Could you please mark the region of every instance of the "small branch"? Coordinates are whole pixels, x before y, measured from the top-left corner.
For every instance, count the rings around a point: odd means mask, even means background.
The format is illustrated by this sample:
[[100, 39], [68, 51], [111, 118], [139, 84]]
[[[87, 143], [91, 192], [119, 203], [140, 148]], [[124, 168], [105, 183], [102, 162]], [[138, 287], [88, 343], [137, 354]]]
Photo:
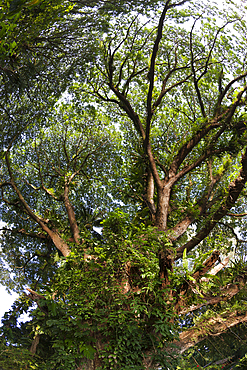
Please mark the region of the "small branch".
[[129, 35], [130, 31], [131, 28], [136, 19], [137, 19], [138, 15], [132, 20], [128, 28], [125, 36], [119, 44], [114, 50], [112, 54], [111, 53], [110, 49], [110, 45], [109, 43], [108, 50], [109, 59], [108, 66], [108, 74], [110, 82], [111, 83], [112, 83], [113, 75], [113, 70], [114, 58], [115, 54], [119, 49], [122, 45], [127, 39]]
[[122, 89], [122, 93], [125, 97], [126, 95], [126, 91], [132, 79], [137, 76], [141, 74], [145, 71], [146, 71], [148, 67], [144, 67], [144, 68], [140, 70], [135, 72], [133, 71], [128, 78], [125, 83]]
[[227, 213], [227, 215], [233, 217], [238, 217], [236, 218], [240, 217], [244, 217], [247, 216], [247, 213], [237, 214], [231, 213]]
[[2, 189], [6, 186], [8, 186], [12, 187], [12, 183], [7, 181], [6, 182], [0, 183], [0, 189]]
[[28, 232], [24, 229], [15, 229], [1, 228], [0, 230], [7, 231], [11, 233], [17, 233], [26, 236], [30, 237], [35, 238], [46, 240], [48, 240], [49, 239], [47, 235], [46, 234], [38, 233]]
[[44, 306], [39, 304], [39, 302], [41, 299], [45, 300], [45, 297], [42, 295], [41, 295], [29, 288], [26, 288], [26, 290], [28, 290], [30, 294], [26, 294], [27, 297], [33, 301], [36, 302], [40, 310], [47, 315], [48, 315], [48, 307], [46, 305]]
[[[99, 149], [107, 143], [107, 141], [104, 142], [99, 145], [93, 150], [87, 154], [84, 158], [83, 162], [82, 163], [77, 170], [78, 171], [76, 171], [72, 174], [68, 180], [68, 184], [70, 184], [73, 179], [78, 175], [84, 166], [89, 157], [96, 153], [98, 149]], [[88, 177], [85, 175], [84, 173], [85, 177]]]
[[208, 69], [209, 63], [212, 53], [213, 50], [218, 37], [218, 36], [223, 29], [229, 24], [235, 22], [233, 19], [232, 21], [228, 21], [228, 22], [218, 29], [216, 33], [211, 47], [209, 51], [207, 59], [205, 65], [204, 70], [198, 78], [197, 81], [198, 83], [202, 77], [207, 73]]
[[170, 77], [172, 73], [180, 69], [178, 68], [176, 69], [175, 69], [170, 72], [169, 73], [163, 83], [162, 91], [161, 92], [158, 98], [154, 103], [153, 106], [153, 110], [159, 106], [162, 100], [166, 93], [167, 93], [173, 89], [173, 88], [177, 87], [182, 84], [188, 81], [192, 75], [192, 74], [189, 75], [182, 80], [175, 83], [167, 88], [165, 88], [169, 77]]
[[[133, 49], [134, 44], [139, 31], [149, 22], [149, 20], [144, 24], [138, 29], [139, 28], [137, 28], [132, 39], [130, 47], [128, 47], [128, 52], [121, 65], [119, 71], [119, 75], [118, 82], [116, 86], [118, 89], [122, 80], [123, 70], [125, 65], [128, 60], [131, 53]], [[145, 70], [147, 69], [147, 67], [143, 68], [140, 72], [135, 72], [136, 60], [132, 62], [134, 63], [133, 70], [131, 74], [124, 85], [127, 87], [133, 77], [141, 73]], [[146, 37], [144, 41], [136, 51], [143, 50], [144, 47], [149, 37], [154, 31], [152, 29]], [[130, 29], [137, 17], [136, 17], [133, 22], [131, 22], [130, 26], [128, 29], [126, 36], [128, 36]], [[123, 40], [123, 41], [127, 41], [127, 37]], [[123, 89], [123, 94], [125, 90], [125, 86]]]

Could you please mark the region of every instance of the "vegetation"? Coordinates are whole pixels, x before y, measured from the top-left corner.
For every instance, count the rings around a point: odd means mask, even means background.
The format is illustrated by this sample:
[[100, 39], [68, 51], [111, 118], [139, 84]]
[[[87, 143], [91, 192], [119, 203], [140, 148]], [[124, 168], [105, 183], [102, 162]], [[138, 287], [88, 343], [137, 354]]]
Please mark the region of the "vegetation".
[[[246, 368], [246, 344], [245, 323], [247, 319], [246, 294], [246, 184], [247, 180], [246, 81], [246, 8], [229, 1], [220, 8], [207, 1], [128, 1], [57, 1], [39, 0], [35, 1], [2, 1], [0, 77], [1, 157], [0, 178], [1, 200], [0, 218], [4, 222], [1, 232], [1, 284], [20, 293], [20, 297], [2, 320], [0, 347], [0, 369], [35, 369], [136, 370], [147, 369], [242, 369]], [[30, 321], [20, 323], [20, 314], [29, 312]]]

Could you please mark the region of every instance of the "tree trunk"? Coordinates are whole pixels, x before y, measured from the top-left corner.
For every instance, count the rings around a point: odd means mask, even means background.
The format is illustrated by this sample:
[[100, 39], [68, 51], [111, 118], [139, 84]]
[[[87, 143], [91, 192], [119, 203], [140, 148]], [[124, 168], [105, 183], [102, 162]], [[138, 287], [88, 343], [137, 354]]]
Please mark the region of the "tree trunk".
[[164, 187], [158, 189], [157, 209], [155, 217], [155, 224], [159, 231], [165, 231], [167, 226], [168, 213], [169, 207], [170, 196], [171, 192], [171, 188], [170, 186], [168, 187], [164, 186]]

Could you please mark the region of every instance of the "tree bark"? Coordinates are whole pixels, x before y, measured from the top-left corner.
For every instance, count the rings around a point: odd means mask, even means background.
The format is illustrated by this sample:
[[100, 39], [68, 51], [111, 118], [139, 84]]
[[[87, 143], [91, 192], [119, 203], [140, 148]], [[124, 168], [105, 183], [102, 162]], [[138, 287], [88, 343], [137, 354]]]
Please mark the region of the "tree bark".
[[165, 231], [167, 226], [168, 213], [169, 209], [169, 204], [171, 192], [171, 186], [163, 186], [162, 188], [158, 187], [157, 196], [158, 194], [157, 201], [157, 209], [155, 217], [155, 226], [161, 231]]
[[147, 202], [151, 215], [153, 221], [155, 218], [156, 209], [154, 201], [154, 192], [155, 190], [154, 179], [150, 168], [148, 168], [147, 171], [147, 176], [146, 195], [146, 202]]
[[32, 355], [35, 355], [37, 349], [38, 343], [39, 345], [40, 335], [38, 334], [36, 335], [35, 335], [34, 339], [30, 348], [30, 351]]

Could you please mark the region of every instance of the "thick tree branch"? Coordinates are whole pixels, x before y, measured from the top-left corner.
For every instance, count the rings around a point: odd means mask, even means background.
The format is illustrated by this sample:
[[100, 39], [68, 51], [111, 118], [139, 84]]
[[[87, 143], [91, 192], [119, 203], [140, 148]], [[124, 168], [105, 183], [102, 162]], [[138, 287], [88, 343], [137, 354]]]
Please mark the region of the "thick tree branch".
[[210, 257], [204, 262], [202, 268], [198, 269], [197, 271], [193, 273], [192, 277], [197, 281], [204, 275], [214, 266], [217, 261], [220, 261], [219, 255], [220, 255], [219, 251], [214, 251]]
[[247, 76], [247, 72], [244, 72], [244, 73], [238, 76], [228, 83], [227, 85], [220, 95], [217, 102], [216, 107], [216, 111], [217, 113], [221, 106], [222, 101], [234, 83], [239, 81], [243, 79]]
[[64, 202], [66, 210], [68, 215], [70, 226], [73, 236], [75, 243], [78, 244], [80, 243], [80, 234], [78, 225], [76, 219], [74, 210], [69, 200], [69, 186], [70, 185], [66, 184], [64, 190]]
[[[230, 257], [226, 257], [223, 262], [221, 262], [211, 270], [210, 271], [210, 275], [216, 275], [216, 274], [227, 266], [230, 260]], [[202, 277], [200, 280], [200, 282], [206, 281], [207, 282], [211, 281], [210, 280], [210, 278]]]
[[152, 153], [150, 141], [147, 144], [145, 131], [138, 115], [133, 109], [130, 103], [126, 97], [121, 93], [120, 93], [118, 89], [110, 83], [109, 85], [111, 89], [119, 99], [120, 101], [118, 104], [120, 108], [124, 110], [132, 121], [137, 131], [141, 136], [144, 143], [146, 143], [145, 148], [146, 146], [146, 153], [147, 153], [150, 164], [150, 165], [154, 179], [158, 187], [162, 187], [162, 183], [156, 166], [155, 160]]
[[[172, 242], [178, 239], [185, 233], [188, 228], [196, 219], [196, 218], [193, 214], [189, 214], [180, 221], [171, 229], [167, 232], [167, 236]], [[211, 193], [213, 186], [217, 181], [215, 179], [215, 181], [210, 188], [206, 194], [195, 204], [195, 208], [197, 208], [200, 213], [199, 216], [201, 216], [205, 213], [209, 206], [213, 206], [211, 205], [215, 203], [209, 202], [211, 203], [207, 204], [208, 199]]]
[[236, 98], [233, 102], [231, 106], [223, 113], [223, 118], [226, 124], [228, 124], [230, 123], [235, 112], [237, 107], [240, 105], [241, 101], [242, 98], [244, 94], [247, 90], [247, 83], [239, 92]]
[[206, 224], [197, 234], [197, 235], [184, 245], [177, 249], [176, 259], [181, 258], [182, 255], [185, 248], [187, 249], [187, 252], [191, 251], [194, 247], [200, 243], [206, 236], [208, 236], [211, 231], [221, 218], [223, 218], [234, 205], [238, 198], [246, 183], [247, 179], [247, 148], [242, 157], [242, 167], [239, 175], [236, 180], [229, 185], [227, 198], [214, 214], [210, 216], [210, 218]]
[[146, 146], [146, 152], [149, 160], [150, 166], [152, 173], [153, 177], [158, 188], [161, 189], [162, 187], [162, 182], [159, 175], [156, 164], [155, 159], [153, 155], [151, 147], [151, 143], [149, 141]]
[[170, 176], [175, 176], [177, 171], [181, 164], [187, 156], [200, 141], [212, 130], [220, 126], [222, 124], [217, 120], [215, 119], [208, 123], [207, 123], [195, 133], [191, 139], [190, 139], [181, 147], [170, 166]]
[[207, 273], [215, 264], [219, 259], [219, 251], [214, 251], [210, 257], [204, 262], [201, 268], [194, 272], [192, 276], [190, 276], [194, 279], [192, 281], [188, 281], [186, 280], [181, 286], [177, 292], [175, 293], [177, 297], [176, 308], [179, 313], [180, 313], [181, 309], [181, 307], [184, 307], [184, 301], [186, 300], [188, 291], [190, 289], [195, 293], [199, 295], [202, 299], [204, 297], [202, 293], [201, 294], [200, 289], [197, 284], [197, 283], [201, 277]]
[[119, 106], [119, 107], [125, 111], [134, 124], [135, 127], [141, 136], [144, 141], [145, 139], [145, 131], [138, 115], [134, 110], [126, 96], [120, 92], [117, 86], [115, 86], [113, 82], [114, 58], [115, 53], [128, 36], [128, 35], [130, 28], [129, 26], [126, 37], [122, 41], [119, 45], [114, 51], [111, 55], [110, 46], [108, 48], [108, 61], [107, 65], [108, 69], [107, 68], [108, 83], [111, 90], [112, 90], [119, 100], [120, 101], [115, 101]]
[[173, 8], [184, 4], [187, 0], [182, 1], [178, 3], [170, 4], [172, 0], [167, 0], [160, 18], [156, 37], [151, 57], [150, 66], [148, 74], [149, 84], [149, 88], [147, 98], [147, 107], [146, 128], [145, 141], [145, 145], [148, 153], [149, 140], [151, 125], [151, 120], [153, 115], [154, 109], [156, 106], [155, 104], [159, 105], [162, 99], [166, 92], [167, 92], [175, 86], [177, 86], [185, 82], [187, 78], [184, 80], [179, 82], [173, 86], [166, 90], [165, 87], [168, 80], [170, 76], [176, 69], [176, 63], [173, 71], [168, 74], [163, 83], [162, 91], [159, 98], [156, 102], [152, 108], [152, 98], [154, 86], [154, 79], [156, 59], [158, 52], [160, 42], [162, 38], [162, 34], [165, 16], [166, 16], [167, 12], [170, 8]]
[[188, 228], [192, 223], [195, 219], [195, 216], [191, 214], [185, 217], [179, 222], [170, 230], [168, 231], [167, 236], [171, 241], [175, 241], [176, 240], [185, 233]]
[[243, 95], [247, 90], [247, 85], [242, 89], [241, 89], [236, 98], [234, 102], [218, 116], [213, 119], [207, 123], [203, 125], [203, 127], [196, 132], [191, 139], [186, 142], [180, 149], [178, 153], [175, 157], [170, 167], [170, 171], [169, 172], [170, 176], [175, 176], [178, 169], [186, 157], [201, 140], [212, 130], [218, 127], [222, 126], [220, 131], [216, 134], [213, 140], [217, 141], [218, 137], [224, 132], [227, 127], [231, 122], [233, 116], [236, 110], [239, 105]]
[[[210, 175], [210, 182], [201, 198], [196, 202], [195, 207], [200, 212], [198, 216], [202, 216], [206, 212], [208, 208], [212, 206], [218, 199], [213, 202], [208, 202], [210, 196], [212, 196], [212, 192], [216, 184], [217, 184], [224, 174], [226, 169], [229, 167], [227, 165], [225, 169], [225, 170], [216, 176], [212, 176], [211, 166], [208, 166], [211, 168], [209, 169]], [[186, 215], [181, 221], [180, 221], [171, 229], [168, 231], [167, 236], [171, 239], [169, 240], [174, 241], [176, 240], [184, 234], [191, 223], [195, 221], [196, 218], [193, 213]]]
[[[230, 299], [240, 292], [241, 289], [245, 288], [246, 282], [246, 278], [241, 277], [237, 279], [236, 283], [229, 284], [224, 287], [220, 289], [220, 293], [216, 295], [214, 294], [204, 294], [201, 292], [199, 287], [197, 287], [198, 291], [196, 293], [199, 294], [202, 299], [200, 303], [188, 306], [181, 304], [183, 298], [179, 294], [177, 305], [177, 312], [182, 315], [195, 311], [204, 306], [210, 305], [214, 305], [220, 302], [229, 300]], [[212, 255], [209, 259], [211, 259], [211, 263], [209, 263], [207, 268], [205, 269], [203, 275], [209, 271], [210, 275], [215, 275], [224, 268], [226, 267], [229, 262], [229, 257], [226, 257], [223, 262], [221, 262], [212, 269], [210, 271], [210, 267], [219, 259], [219, 255], [216, 254], [215, 256]], [[190, 286], [195, 293], [195, 288], [193, 290], [193, 282], [187, 282], [181, 287], [180, 291], [184, 296]], [[210, 278], [204, 277], [200, 278], [203, 272], [199, 270], [199, 274], [196, 279], [200, 282], [206, 282], [210, 281]], [[204, 264], [205, 267], [207, 265], [207, 261]], [[197, 271], [193, 276], [197, 274]]]
[[144, 199], [146, 202], [150, 210], [151, 214], [151, 215], [155, 215], [156, 211], [156, 209], [154, 201], [154, 192], [155, 188], [154, 183], [154, 179], [151, 171], [149, 167], [147, 170], [147, 180], [146, 193], [146, 197], [144, 197]]
[[63, 256], [67, 257], [70, 253], [70, 251], [69, 247], [58, 234], [59, 233], [55, 232], [48, 227], [41, 218], [36, 215], [28, 205], [25, 200], [23, 196], [17, 186], [14, 180], [14, 177], [12, 172], [10, 163], [9, 158], [9, 150], [8, 150], [5, 155], [6, 162], [12, 186], [16, 193], [27, 214], [37, 223], [40, 225], [43, 230], [44, 231], [49, 235], [57, 249], [59, 249], [63, 255]]
[[221, 153], [225, 151], [230, 148], [227, 146], [222, 148], [214, 149], [213, 150], [213, 145], [210, 145], [210, 148], [206, 150], [205, 151], [199, 158], [189, 165], [185, 166], [175, 177], [174, 175], [174, 183], [178, 181], [179, 179], [187, 174], [204, 162], [205, 162], [206, 159], [213, 155], [216, 155]]
[[64, 127], [64, 130], [62, 138], [63, 145], [61, 146], [63, 146], [63, 150], [66, 158], [67, 164], [67, 170], [68, 170], [70, 163], [70, 161], [66, 145], [67, 137], [68, 126], [66, 124]]
[[40, 334], [39, 334], [35, 335], [35, 336], [31, 345], [30, 350], [29, 350], [32, 355], [35, 355], [37, 348], [38, 345], [40, 340]]
[[149, 88], [147, 98], [147, 109], [146, 130], [146, 141], [149, 142], [150, 126], [153, 113], [152, 104], [152, 97], [154, 85], [154, 80], [155, 66], [156, 58], [158, 51], [159, 45], [162, 37], [162, 33], [164, 21], [167, 11], [168, 11], [171, 0], [167, 0], [160, 18], [158, 28], [157, 34], [152, 53], [149, 71], [148, 73], [148, 77], [150, 82], [149, 84]]
[[[212, 335], [217, 336], [240, 323], [247, 322], [247, 312], [243, 310], [240, 314], [239, 311], [228, 312], [222, 315], [221, 313], [213, 315], [214, 317], [200, 321], [196, 325], [180, 334], [180, 340], [175, 343], [180, 347], [181, 353], [203, 340], [208, 336]], [[241, 274], [235, 278], [234, 283], [229, 284], [223, 288], [220, 289], [220, 293], [217, 295], [204, 294], [200, 293], [203, 297], [202, 302], [188, 307], [178, 306], [178, 313], [182, 315], [192, 312], [199, 309], [204, 306], [215, 305], [221, 302], [230, 300], [243, 289], [246, 289], [246, 274]], [[228, 264], [229, 258], [227, 257], [223, 262], [213, 268], [210, 272], [211, 275], [215, 275]], [[208, 278], [201, 278], [200, 281], [208, 281]], [[202, 271], [199, 271], [201, 276]]]
[[217, 336], [221, 334], [231, 328], [241, 323], [247, 322], [247, 312], [241, 313], [237, 311], [233, 311], [235, 312], [229, 313], [223, 320], [221, 315], [215, 315], [214, 317], [204, 321], [195, 326], [194, 327], [182, 332], [179, 336], [180, 341], [174, 342], [180, 349], [179, 352], [182, 353], [188, 349], [194, 346], [205, 339], [210, 335]]
[[132, 121], [133, 122], [136, 129], [139, 133], [144, 141], [145, 139], [145, 131], [138, 115], [134, 110], [129, 101], [112, 83], [111, 81], [109, 84], [109, 85], [111, 89], [118, 98], [119, 98], [120, 102], [117, 101], [118, 104], [120, 108], [126, 112], [128, 116]]

